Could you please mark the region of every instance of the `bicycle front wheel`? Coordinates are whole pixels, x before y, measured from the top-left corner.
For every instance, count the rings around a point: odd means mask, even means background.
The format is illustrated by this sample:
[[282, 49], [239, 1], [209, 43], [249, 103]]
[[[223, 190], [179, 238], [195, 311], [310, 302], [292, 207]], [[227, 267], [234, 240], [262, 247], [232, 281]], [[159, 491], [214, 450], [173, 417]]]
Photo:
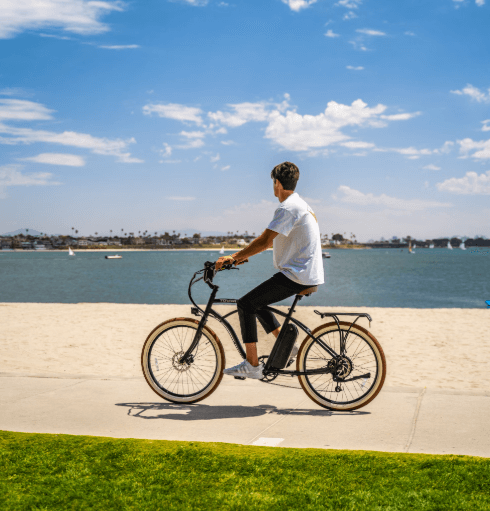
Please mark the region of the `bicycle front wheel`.
[[336, 382], [332, 373], [327, 373], [299, 376], [300, 384], [308, 396], [316, 403], [325, 408], [342, 411], [354, 410], [365, 406], [375, 398], [383, 386], [386, 374], [386, 362], [384, 353], [378, 341], [366, 330], [360, 326], [344, 322], [340, 322], [341, 333], [345, 336], [345, 352], [341, 354], [340, 336], [337, 324], [331, 323], [323, 325], [315, 329], [312, 334], [332, 349], [339, 357], [333, 357], [316, 341], [310, 337], [306, 338], [302, 344], [297, 357], [297, 371], [305, 371], [324, 368], [335, 369], [336, 375]]
[[205, 325], [203, 329], [201, 338], [197, 347], [194, 351], [190, 363], [181, 364], [179, 361], [190, 346], [195, 336], [199, 322], [190, 318], [174, 318], [159, 325], [150, 333], [144, 344], [141, 359], [143, 373], [146, 380], [152, 390], [165, 400], [178, 403], [194, 403], [207, 397], [217, 388], [222, 378], [225, 365], [225, 355], [222, 345], [215, 333]]

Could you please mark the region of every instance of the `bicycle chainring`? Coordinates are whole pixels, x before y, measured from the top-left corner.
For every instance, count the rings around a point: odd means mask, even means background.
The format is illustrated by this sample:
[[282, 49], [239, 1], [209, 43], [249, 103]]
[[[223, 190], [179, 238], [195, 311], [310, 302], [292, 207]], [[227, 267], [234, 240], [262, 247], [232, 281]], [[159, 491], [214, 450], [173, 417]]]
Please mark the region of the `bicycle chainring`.
[[[279, 375], [279, 373], [269, 373], [259, 380], [264, 382], [269, 383], [275, 380]], [[259, 363], [263, 363], [265, 365], [266, 362], [268, 358], [268, 356], [262, 356], [258, 358], [259, 362]]]

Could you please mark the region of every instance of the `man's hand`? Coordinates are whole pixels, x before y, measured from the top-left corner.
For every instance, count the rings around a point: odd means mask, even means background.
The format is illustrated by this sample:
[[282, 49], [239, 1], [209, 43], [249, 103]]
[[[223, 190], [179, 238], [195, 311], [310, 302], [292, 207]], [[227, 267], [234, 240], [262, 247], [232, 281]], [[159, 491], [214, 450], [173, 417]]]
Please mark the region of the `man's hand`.
[[229, 256], [223, 256], [218, 259], [215, 264], [215, 268], [217, 272], [219, 270], [225, 265], [229, 265], [234, 263], [236, 266], [236, 262], [233, 256], [227, 255]]

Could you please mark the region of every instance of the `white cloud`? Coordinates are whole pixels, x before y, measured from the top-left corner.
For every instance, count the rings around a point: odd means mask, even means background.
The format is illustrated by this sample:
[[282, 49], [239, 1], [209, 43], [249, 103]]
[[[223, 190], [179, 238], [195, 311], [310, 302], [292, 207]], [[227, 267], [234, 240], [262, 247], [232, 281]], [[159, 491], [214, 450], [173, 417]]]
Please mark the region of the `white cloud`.
[[87, 149], [96, 154], [116, 156], [119, 161], [127, 163], [141, 162], [141, 160], [131, 157], [130, 153], [124, 152], [129, 144], [135, 143], [134, 137], [128, 140], [99, 138], [86, 134], [67, 131], [59, 133], [43, 130], [37, 130], [30, 128], [19, 128], [6, 124], [1, 121], [27, 121], [48, 120], [52, 119], [52, 110], [47, 109], [44, 105], [24, 100], [0, 99], [0, 132], [6, 136], [0, 136], [0, 144], [11, 145], [39, 143], [50, 143]]
[[224, 146], [237, 145], [235, 144], [237, 143], [232, 140], [227, 140], [225, 141], [221, 141], [221, 144], [226, 145]]
[[94, 137], [88, 134], [67, 131], [60, 133], [42, 130], [35, 130], [28, 128], [16, 128], [0, 123], [0, 133], [9, 135], [9, 137], [0, 137], [0, 144], [14, 145], [21, 144], [29, 144], [41, 142], [88, 149], [95, 154], [104, 155], [111, 155], [117, 157], [118, 161], [126, 163], [134, 163], [143, 161], [136, 158], [131, 157], [130, 153], [124, 152], [129, 144], [136, 142], [134, 138], [128, 140], [100, 138]]
[[197, 7], [205, 6], [208, 4], [208, 0], [169, 0], [172, 2], [185, 3], [194, 6], [199, 6]]
[[[228, 105], [230, 111], [209, 112], [207, 115], [212, 124], [205, 126], [205, 131], [185, 132], [179, 133], [193, 142], [182, 146], [175, 146], [183, 149], [201, 147], [204, 134], [212, 133], [214, 134], [223, 133], [223, 128], [217, 128], [220, 124], [232, 128], [236, 128], [250, 122], [261, 122], [266, 123], [265, 136], [284, 148], [289, 150], [298, 151], [324, 151], [326, 147], [337, 144], [341, 144], [348, 148], [355, 149], [375, 148], [374, 144], [360, 141], [351, 141], [351, 137], [341, 130], [347, 126], [385, 128], [389, 122], [407, 120], [417, 116], [421, 112], [386, 115], [387, 106], [380, 104], [371, 108], [360, 99], [347, 106], [333, 101], [329, 102], [325, 110], [317, 115], [301, 115], [296, 112], [296, 108], [289, 105], [290, 96], [285, 93], [282, 103], [274, 103], [265, 101], [253, 103], [248, 102]], [[186, 105], [178, 105], [178, 109], [159, 113], [172, 118], [180, 118], [184, 121], [199, 115], [198, 121], [202, 123], [201, 110], [188, 112]], [[417, 150], [412, 148], [392, 150], [413, 157], [422, 154], [431, 154], [428, 149]], [[224, 145], [232, 145], [234, 141], [220, 141]]]
[[338, 34], [334, 33], [330, 28], [324, 35], [327, 37], [331, 38], [340, 37], [340, 34]]
[[195, 138], [193, 139], [189, 139], [188, 142], [183, 143], [185, 144], [176, 145], [175, 147], [179, 149], [196, 149], [204, 146], [205, 145], [203, 140], [199, 138]]
[[361, 38], [358, 38], [358, 39], [350, 41], [349, 40], [349, 44], [353, 45], [353, 47], [355, 50], [364, 51], [368, 51], [368, 49], [363, 43]]
[[404, 113], [389, 115], [385, 115], [379, 116], [383, 119], [394, 121], [401, 120], [408, 120], [418, 116], [421, 115], [421, 112], [415, 112], [411, 113]]
[[393, 152], [398, 153], [405, 156], [410, 159], [418, 159], [422, 156], [429, 155], [433, 154], [435, 151], [428, 149], [419, 149], [412, 147], [406, 148], [375, 148], [374, 150], [377, 152]]
[[336, 6], [340, 6], [345, 7], [348, 9], [355, 9], [359, 7], [359, 6], [362, 2], [362, 0], [340, 0], [334, 5]]
[[102, 45], [98, 46], [99, 48], [106, 49], [116, 50], [131, 49], [135, 49], [140, 48], [140, 45], [134, 44], [130, 44], [132, 45]]
[[286, 149], [300, 151], [316, 148], [324, 147], [346, 141], [351, 137], [340, 131], [342, 127], [353, 126], [362, 126], [381, 127], [386, 125], [379, 118], [380, 114], [385, 111], [387, 107], [380, 104], [371, 109], [360, 99], [349, 105], [340, 104], [333, 101], [329, 102], [324, 112], [317, 115], [301, 115], [293, 111], [289, 111], [284, 115], [277, 113], [272, 116], [266, 129], [265, 136]]
[[[460, 152], [463, 156], [461, 157], [465, 158], [470, 156], [473, 158], [482, 160], [490, 158], [490, 139], [485, 141], [474, 141], [469, 138], [464, 138], [466, 139], [456, 141], [460, 146]], [[474, 151], [471, 155], [468, 153]]]
[[369, 206], [374, 205], [386, 207], [390, 209], [406, 211], [419, 211], [432, 208], [451, 207], [451, 203], [442, 203], [434, 201], [428, 201], [417, 199], [402, 199], [388, 196], [384, 194], [376, 196], [370, 193], [366, 194], [346, 186], [339, 186], [338, 191], [341, 195], [333, 197], [341, 202], [364, 206]]
[[189, 139], [202, 138], [206, 137], [205, 136], [205, 132], [199, 131], [195, 131], [189, 132], [185, 131], [181, 131], [180, 134], [182, 136]]
[[160, 150], [160, 153], [163, 158], [170, 157], [172, 153], [172, 147], [167, 143], [163, 143], [164, 149]]
[[416, 34], [414, 32], [410, 31], [406, 31], [405, 33], [404, 31], [404, 35], [411, 36], [415, 36]]
[[357, 18], [358, 16], [352, 11], [350, 11], [344, 15], [342, 19], [345, 21]]
[[148, 104], [143, 107], [143, 113], [146, 115], [150, 115], [153, 113], [157, 114], [159, 117], [191, 122], [201, 125], [202, 123], [202, 110], [198, 108], [185, 106], [186, 105], [168, 103], [170, 104]]
[[366, 35], [373, 36], [386, 36], [386, 33], [380, 31], [369, 29], [357, 29], [356, 32]]
[[196, 199], [195, 197], [189, 196], [171, 196], [166, 198], [169, 200], [178, 201], [192, 201]]
[[52, 38], [60, 40], [73, 40], [73, 38], [66, 36], [61, 36], [53, 34], [49, 34], [41, 33], [38, 35], [41, 37], [48, 38]]
[[363, 149], [374, 148], [376, 144], [360, 141], [350, 141], [340, 144], [344, 147], [346, 147], [350, 149]]
[[364, 67], [362, 66], [356, 66], [358, 67], [349, 65], [345, 67], [347, 68], [345, 69], [354, 70], [364, 70]]
[[488, 171], [484, 174], [479, 175], [475, 172], [467, 172], [463, 178], [450, 178], [441, 183], [437, 183], [436, 185], [439, 191], [446, 191], [451, 193], [469, 195], [476, 195], [481, 194], [490, 195], [490, 171]]
[[439, 167], [433, 164], [431, 164], [424, 166], [423, 169], [432, 170], [433, 170], [437, 171], [441, 169], [441, 167]]
[[218, 152], [215, 156], [211, 156], [210, 158], [210, 162], [214, 163], [220, 160], [220, 155]]
[[27, 161], [46, 164], [79, 167], [85, 166], [85, 162], [84, 158], [78, 155], [59, 153], [43, 153], [33, 157], [22, 158], [23, 161]]
[[113, 11], [123, 11], [124, 4], [119, 1], [69, 0], [0, 0], [0, 38], [10, 38], [26, 30], [34, 30], [51, 28], [84, 35], [103, 33], [109, 30], [109, 26], [99, 21], [102, 17]]
[[31, 101], [12, 99], [0, 99], [0, 121], [12, 120], [17, 121], [51, 120], [53, 111], [48, 109], [43, 105]]
[[282, 2], [290, 7], [290, 9], [296, 12], [300, 11], [302, 9], [307, 8], [313, 4], [317, 2], [317, 0], [282, 0]]
[[230, 169], [230, 165], [226, 165], [228, 166], [223, 166], [221, 169], [221, 171], [226, 171]]
[[485, 5], [485, 0], [475, 0], [475, 2], [477, 6], [481, 6]]
[[484, 102], [485, 103], [490, 103], [490, 87], [487, 93], [472, 85], [468, 83], [463, 89], [459, 90], [453, 90], [449, 92], [459, 95], [467, 95], [472, 99], [480, 103]]
[[227, 105], [233, 109], [233, 112], [224, 112], [220, 111], [208, 113], [208, 117], [215, 122], [224, 124], [230, 127], [237, 127], [251, 121], [266, 121], [270, 115], [270, 104], [266, 102], [262, 102], [258, 103], [246, 103]]
[[487, 132], [485, 131], [490, 131], [490, 119], [487, 120], [483, 121], [482, 122], [483, 126], [482, 127], [482, 131]]
[[40, 172], [28, 174], [23, 174], [22, 171], [23, 167], [18, 165], [8, 165], [0, 167], [0, 198], [6, 198], [5, 188], [12, 186], [38, 186], [59, 185], [60, 183], [52, 180], [53, 174], [45, 172]]

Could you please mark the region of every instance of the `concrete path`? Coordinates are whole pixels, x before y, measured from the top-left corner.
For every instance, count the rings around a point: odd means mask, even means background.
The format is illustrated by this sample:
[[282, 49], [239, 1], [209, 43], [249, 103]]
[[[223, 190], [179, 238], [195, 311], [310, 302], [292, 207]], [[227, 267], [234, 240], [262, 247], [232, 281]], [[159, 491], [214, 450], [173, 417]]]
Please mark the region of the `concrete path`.
[[489, 423], [490, 419], [490, 391], [463, 391], [400, 387], [385, 387], [373, 402], [360, 410], [348, 413], [325, 410], [313, 403], [291, 379], [281, 381], [282, 385], [266, 384], [259, 381], [240, 381], [224, 377], [221, 385], [208, 399], [193, 405], [178, 405], [166, 402], [154, 394], [142, 378], [102, 380], [88, 377], [58, 378], [0, 374], [0, 429], [23, 432], [58, 433], [133, 438], [223, 442], [288, 447], [369, 450], [416, 453], [459, 454], [490, 457]]

